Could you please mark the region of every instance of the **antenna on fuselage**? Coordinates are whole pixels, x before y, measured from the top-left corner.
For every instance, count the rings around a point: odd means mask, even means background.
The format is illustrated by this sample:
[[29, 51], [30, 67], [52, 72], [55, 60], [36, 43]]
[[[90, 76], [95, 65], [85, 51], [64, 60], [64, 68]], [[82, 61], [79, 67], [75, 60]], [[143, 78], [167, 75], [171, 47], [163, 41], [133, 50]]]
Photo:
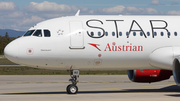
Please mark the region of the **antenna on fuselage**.
[[75, 15], [75, 16], [79, 16], [80, 10], [78, 10], [76, 14]]

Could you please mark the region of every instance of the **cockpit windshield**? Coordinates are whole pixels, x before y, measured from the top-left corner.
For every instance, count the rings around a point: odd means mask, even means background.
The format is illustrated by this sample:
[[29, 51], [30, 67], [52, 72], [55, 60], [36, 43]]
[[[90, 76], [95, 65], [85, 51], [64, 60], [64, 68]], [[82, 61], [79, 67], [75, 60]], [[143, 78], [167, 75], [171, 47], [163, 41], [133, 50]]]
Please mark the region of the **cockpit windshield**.
[[44, 37], [50, 37], [51, 35], [49, 30], [44, 30]]
[[[40, 30], [42, 29], [38, 29], [36, 30], [30, 30], [26, 32], [23, 36], [32, 36], [43, 37], [51, 37], [51, 33], [48, 29]], [[43, 35], [44, 33], [44, 36]]]
[[35, 30], [31, 30], [27, 31], [24, 35], [25, 36], [31, 36]]
[[42, 37], [42, 31], [40, 30], [36, 30], [36, 32], [32, 35], [35, 36]]

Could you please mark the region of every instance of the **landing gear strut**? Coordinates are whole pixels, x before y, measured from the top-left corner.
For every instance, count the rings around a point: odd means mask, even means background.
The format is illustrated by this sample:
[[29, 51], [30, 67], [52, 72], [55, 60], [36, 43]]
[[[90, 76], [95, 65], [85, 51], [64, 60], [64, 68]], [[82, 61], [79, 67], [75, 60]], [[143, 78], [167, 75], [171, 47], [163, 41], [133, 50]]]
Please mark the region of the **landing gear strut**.
[[70, 75], [71, 79], [68, 80], [72, 82], [72, 84], [69, 84], [66, 89], [66, 90], [68, 94], [76, 94], [78, 91], [78, 87], [76, 86], [78, 82], [77, 79], [79, 76], [79, 70], [69, 70]]

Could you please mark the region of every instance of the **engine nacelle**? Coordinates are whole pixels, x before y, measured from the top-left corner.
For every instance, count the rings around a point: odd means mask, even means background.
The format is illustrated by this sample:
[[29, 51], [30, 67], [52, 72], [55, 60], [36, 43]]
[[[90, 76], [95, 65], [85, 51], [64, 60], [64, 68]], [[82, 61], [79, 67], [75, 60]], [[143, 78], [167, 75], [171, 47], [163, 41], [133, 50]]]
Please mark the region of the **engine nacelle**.
[[134, 82], [147, 83], [156, 82], [169, 79], [172, 74], [172, 71], [166, 70], [128, 70], [127, 73], [128, 71], [128, 76], [130, 80]]
[[180, 86], [180, 57], [177, 58], [176, 57], [173, 63], [173, 73], [174, 79], [177, 85]]

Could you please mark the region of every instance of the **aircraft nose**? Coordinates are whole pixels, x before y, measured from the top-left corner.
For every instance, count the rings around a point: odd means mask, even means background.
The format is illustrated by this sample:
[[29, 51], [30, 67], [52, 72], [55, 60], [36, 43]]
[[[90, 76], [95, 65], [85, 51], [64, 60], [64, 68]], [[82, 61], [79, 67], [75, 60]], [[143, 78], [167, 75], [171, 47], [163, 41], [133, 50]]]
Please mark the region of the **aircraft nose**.
[[18, 61], [18, 43], [15, 41], [14, 41], [10, 43], [5, 47], [4, 52], [4, 53], [6, 57], [7, 58], [11, 61], [17, 63]]

